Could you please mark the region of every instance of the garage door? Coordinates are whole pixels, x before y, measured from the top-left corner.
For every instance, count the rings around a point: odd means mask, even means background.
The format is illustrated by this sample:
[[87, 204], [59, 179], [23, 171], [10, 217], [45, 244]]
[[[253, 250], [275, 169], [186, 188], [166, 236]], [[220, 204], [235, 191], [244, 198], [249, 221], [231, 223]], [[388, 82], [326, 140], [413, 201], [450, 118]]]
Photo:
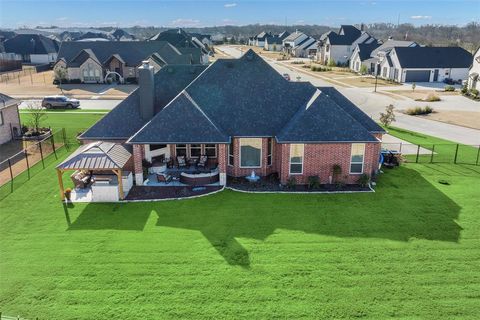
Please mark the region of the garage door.
[[408, 70], [407, 72], [406, 70], [405, 82], [429, 82], [430, 76], [430, 70]]

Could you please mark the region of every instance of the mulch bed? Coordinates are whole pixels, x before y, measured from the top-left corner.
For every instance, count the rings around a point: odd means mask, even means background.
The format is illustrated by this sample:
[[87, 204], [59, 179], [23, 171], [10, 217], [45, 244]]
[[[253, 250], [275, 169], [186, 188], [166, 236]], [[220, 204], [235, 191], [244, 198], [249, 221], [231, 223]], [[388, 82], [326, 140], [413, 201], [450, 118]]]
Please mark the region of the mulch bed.
[[298, 185], [293, 188], [289, 188], [280, 184], [277, 180], [271, 179], [263, 179], [258, 182], [254, 183], [250, 182], [245, 179], [238, 178], [236, 179], [228, 179], [227, 187], [243, 191], [254, 192], [349, 192], [368, 191], [372, 190], [368, 187], [363, 187], [359, 185], [344, 185], [326, 184], [319, 187], [310, 189], [307, 185]]
[[126, 200], [154, 200], [169, 199], [184, 198], [206, 194], [220, 190], [223, 186], [204, 186], [206, 187], [176, 186], [161, 187], [155, 186], [133, 186], [126, 198]]

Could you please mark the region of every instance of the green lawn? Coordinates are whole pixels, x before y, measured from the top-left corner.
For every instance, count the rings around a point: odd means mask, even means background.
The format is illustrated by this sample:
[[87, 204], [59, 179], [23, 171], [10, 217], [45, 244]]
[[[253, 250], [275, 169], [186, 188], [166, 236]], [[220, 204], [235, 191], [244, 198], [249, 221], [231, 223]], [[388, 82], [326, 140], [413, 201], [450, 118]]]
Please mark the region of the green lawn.
[[[43, 319], [172, 318], [329, 318], [477, 319], [480, 311], [480, 166], [441, 164], [409, 164], [385, 172], [379, 179], [376, 193], [356, 194], [292, 195], [245, 194], [229, 191], [193, 200], [116, 204], [77, 204], [63, 207], [59, 200], [54, 162], [0, 202], [0, 310], [3, 314]], [[440, 179], [448, 180], [449, 186], [438, 183]]]

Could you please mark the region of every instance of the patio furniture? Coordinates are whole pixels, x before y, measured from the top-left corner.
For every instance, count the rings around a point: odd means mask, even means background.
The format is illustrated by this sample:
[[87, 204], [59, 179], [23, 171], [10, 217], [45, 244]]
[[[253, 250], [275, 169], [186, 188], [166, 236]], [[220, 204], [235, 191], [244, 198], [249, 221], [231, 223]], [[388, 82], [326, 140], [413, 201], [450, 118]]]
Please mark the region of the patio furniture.
[[179, 167], [186, 167], [186, 163], [185, 156], [177, 156], [177, 162]]
[[158, 182], [162, 182], [166, 184], [170, 183], [172, 180], [172, 176], [170, 175], [165, 174], [161, 173], [156, 175], [157, 176], [157, 180]]
[[86, 171], [82, 170], [76, 170], [70, 177], [72, 181], [74, 184], [75, 188], [80, 188], [82, 189], [87, 187], [87, 186], [90, 181], [91, 177]]
[[182, 172], [180, 176], [180, 182], [189, 185], [197, 186], [202, 185], [206, 185], [218, 182], [219, 180], [219, 171], [217, 170], [213, 170], [213, 171], [206, 173], [190, 173]]
[[205, 167], [207, 163], [208, 157], [206, 155], [202, 155], [200, 158], [198, 164], [197, 162], [197, 167], [200, 167], [205, 168]]
[[188, 164], [191, 166], [195, 166], [197, 163], [197, 159], [195, 158], [192, 158], [188, 159]]

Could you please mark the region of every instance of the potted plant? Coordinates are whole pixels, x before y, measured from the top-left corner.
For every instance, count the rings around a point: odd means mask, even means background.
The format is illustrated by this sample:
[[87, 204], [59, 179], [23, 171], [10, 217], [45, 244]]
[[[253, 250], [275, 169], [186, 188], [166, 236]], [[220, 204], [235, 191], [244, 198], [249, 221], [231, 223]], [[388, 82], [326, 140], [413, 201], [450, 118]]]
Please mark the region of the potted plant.
[[65, 188], [64, 194], [67, 201], [70, 201], [71, 199], [71, 191], [73, 191], [69, 188], [67, 188], [66, 190]]

